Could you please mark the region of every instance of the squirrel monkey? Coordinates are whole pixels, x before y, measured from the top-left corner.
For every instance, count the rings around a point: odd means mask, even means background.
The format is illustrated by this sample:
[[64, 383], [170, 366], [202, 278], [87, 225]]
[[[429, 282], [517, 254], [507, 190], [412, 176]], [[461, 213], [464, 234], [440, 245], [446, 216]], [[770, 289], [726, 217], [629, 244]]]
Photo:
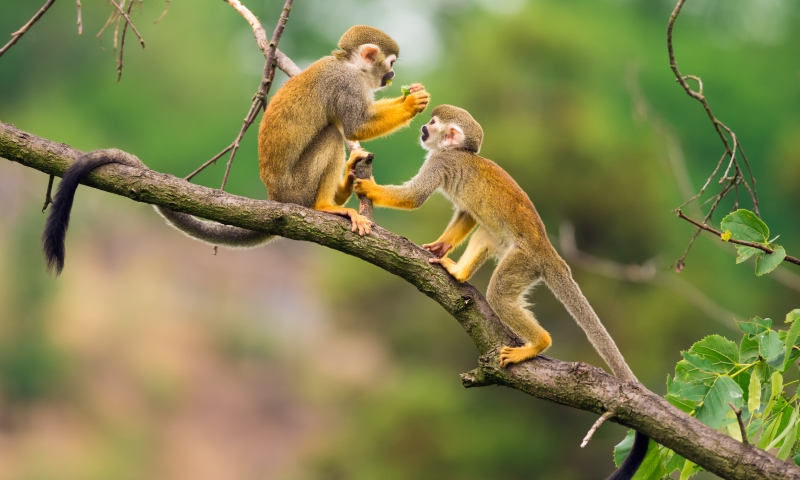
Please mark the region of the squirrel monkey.
[[[434, 242], [422, 246], [436, 256], [428, 261], [440, 265], [459, 282], [466, 282], [488, 257], [496, 257], [498, 264], [490, 280], [486, 297], [489, 304], [503, 322], [527, 342], [521, 347], [502, 346], [499, 356], [500, 367], [504, 367], [533, 358], [551, 345], [551, 338], [525, 306], [524, 295], [536, 284], [543, 280], [583, 330], [596, 350], [618, 378], [630, 381], [637, 380], [609, 335], [571, 275], [570, 269], [548, 240], [543, 223], [530, 199], [509, 174], [492, 161], [478, 155], [483, 139], [483, 129], [466, 110], [448, 105], [440, 105], [433, 110], [431, 121], [422, 127], [421, 144], [429, 152], [424, 163], [416, 176], [402, 185], [381, 186], [370, 180], [355, 179], [354, 187], [356, 193], [365, 195], [378, 206], [402, 209], [417, 209], [439, 188], [455, 205], [455, 214], [443, 234]], [[641, 463], [647, 450], [649, 438], [637, 432], [633, 451], [610, 479], [630, 479]], [[457, 262], [446, 256], [475, 229], [463, 254]]]
[[[352, 194], [353, 176], [348, 174], [356, 162], [368, 154], [362, 151], [354, 151], [345, 163], [344, 139], [359, 141], [376, 138], [408, 125], [413, 118], [427, 107], [429, 95], [421, 84], [412, 84], [408, 95], [374, 101], [374, 92], [390, 84], [394, 76], [393, 65], [399, 54], [398, 44], [383, 31], [372, 27], [357, 25], [349, 29], [340, 39], [337, 50], [309, 66], [306, 70], [291, 78], [275, 93], [266, 110], [259, 128], [258, 142], [260, 175], [268, 190], [268, 198], [275, 201], [292, 203], [351, 218], [351, 230], [362, 235], [370, 233], [372, 222], [353, 209], [341, 207]], [[48, 268], [59, 274], [63, 268], [65, 256], [64, 242], [75, 192], [82, 179], [95, 168], [110, 163], [118, 163], [140, 168], [147, 168], [137, 157], [115, 149], [96, 151], [86, 155], [67, 170], [60, 184], [42, 237]], [[172, 225], [190, 237], [212, 244], [232, 248], [250, 248], [269, 242], [275, 236], [207, 221], [160, 207], [155, 208]]]

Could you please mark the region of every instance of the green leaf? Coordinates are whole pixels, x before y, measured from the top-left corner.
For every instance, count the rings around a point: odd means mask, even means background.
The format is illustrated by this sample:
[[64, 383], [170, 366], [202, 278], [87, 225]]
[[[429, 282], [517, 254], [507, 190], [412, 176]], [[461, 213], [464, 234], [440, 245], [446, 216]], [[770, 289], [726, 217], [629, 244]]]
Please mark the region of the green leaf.
[[697, 409], [696, 418], [702, 422], [714, 428], [725, 425], [731, 421], [727, 414], [731, 409], [729, 403], [732, 403], [737, 409], [741, 407], [743, 403], [743, 392], [739, 385], [732, 379], [725, 375], [718, 377], [708, 392], [702, 403]]
[[735, 368], [739, 358], [739, 348], [735, 343], [719, 335], [711, 335], [697, 342], [690, 348], [689, 352], [697, 355], [710, 362], [714, 372], [725, 373], [731, 372]]
[[767, 319], [763, 319], [757, 316], [747, 321], [737, 321], [737, 324], [744, 333], [752, 335], [756, 335], [764, 332], [772, 328], [772, 320], [768, 318]]
[[701, 468], [689, 460], [686, 460], [683, 468], [680, 475], [680, 480], [685, 480], [689, 479], [692, 475], [696, 474]]
[[759, 346], [759, 353], [769, 364], [775, 368], [783, 368], [784, 352], [784, 345], [780, 338], [778, 333], [772, 330], [770, 330], [756, 336]]
[[747, 405], [748, 411], [752, 416], [760, 408], [761, 402], [761, 386], [762, 380], [759, 368], [757, 368], [751, 373], [748, 391], [748, 401]]
[[788, 457], [795, 443], [797, 436], [798, 425], [797, 418], [798, 420], [797, 410], [794, 410], [793, 414], [790, 420], [790, 424], [784, 432], [785, 436], [783, 443], [779, 451], [776, 455], [779, 459], [784, 460]]
[[741, 264], [747, 260], [755, 254], [761, 250], [752, 247], [741, 245], [736, 245], [738, 255], [736, 259], [736, 264]]
[[759, 355], [759, 345], [755, 335], [745, 335], [742, 339], [739, 351], [739, 359], [741, 363], [749, 363], [757, 359]]
[[773, 247], [774, 253], [768, 254], [761, 252], [756, 258], [756, 265], [755, 272], [757, 276], [760, 276], [768, 273], [772, 271], [783, 261], [786, 256], [785, 248], [776, 245]]
[[688, 384], [702, 384], [710, 386], [713, 382], [717, 374], [702, 371], [695, 367], [685, 360], [680, 360], [676, 366], [675, 375], [675, 381], [678, 382]]
[[[682, 398], [678, 396], [668, 394], [664, 397], [669, 403], [686, 413], [690, 413], [693, 412], [696, 406], [696, 403], [690, 400]], [[708, 387], [704, 387], [707, 394]], [[705, 395], [705, 393], [702, 394]]]
[[725, 364], [716, 364], [712, 363], [712, 360], [689, 352], [680, 352], [684, 359], [693, 366], [704, 372], [715, 373], [727, 373], [728, 371]]
[[674, 452], [668, 449], [668, 454], [664, 457], [668, 460], [665, 465], [665, 473], [668, 475], [675, 471], [680, 471], [684, 467], [685, 459], [681, 456]]
[[798, 451], [793, 458], [794, 462], [796, 465], [800, 465], [800, 451]]
[[730, 230], [734, 239], [759, 243], [766, 243], [769, 238], [769, 229], [765, 223], [752, 212], [744, 209], [740, 209], [723, 218], [720, 225], [722, 231]]
[[796, 309], [789, 312], [786, 316], [785, 323], [791, 323], [798, 319], [800, 319], [800, 309]]
[[631, 451], [634, 440], [635, 432], [633, 429], [630, 429], [623, 440], [615, 446], [613, 454], [615, 466], [619, 467]]
[[799, 317], [800, 315], [800, 309], [790, 312], [787, 316], [787, 322], [792, 322], [786, 336], [784, 355], [784, 362], [781, 371], [784, 372], [793, 364], [796, 359], [800, 357], [800, 350], [793, 347], [800, 346], [800, 322], [794, 321], [797, 318], [792, 315], [795, 311]]

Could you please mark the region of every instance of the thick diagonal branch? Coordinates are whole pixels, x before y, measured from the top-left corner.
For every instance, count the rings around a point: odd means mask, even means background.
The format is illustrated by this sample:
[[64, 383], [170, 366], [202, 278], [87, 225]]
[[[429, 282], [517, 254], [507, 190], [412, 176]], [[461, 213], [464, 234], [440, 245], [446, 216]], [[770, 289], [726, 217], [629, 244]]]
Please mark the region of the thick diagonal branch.
[[[115, 165], [101, 167], [87, 178], [88, 185], [141, 202], [155, 204], [220, 222], [300, 240], [318, 243], [362, 259], [401, 277], [437, 302], [462, 325], [475, 344], [480, 355], [479, 367], [461, 377], [466, 386], [505, 385], [550, 401], [599, 414], [613, 411], [613, 421], [636, 429], [717, 475], [730, 479], [759, 478], [800, 478], [800, 468], [718, 432], [673, 407], [662, 398], [637, 383], [623, 382], [595, 367], [580, 363], [568, 363], [542, 356], [532, 361], [506, 369], [497, 367], [497, 350], [501, 344], [520, 344], [520, 340], [501, 324], [479, 292], [468, 284], [458, 284], [439, 267], [428, 263], [429, 253], [406, 239], [378, 227], [368, 236], [360, 237], [350, 231], [347, 220], [291, 204], [254, 200], [195, 185], [167, 174]], [[0, 123], [0, 157], [50, 174], [59, 175], [84, 152], [21, 131], [10, 125]]]

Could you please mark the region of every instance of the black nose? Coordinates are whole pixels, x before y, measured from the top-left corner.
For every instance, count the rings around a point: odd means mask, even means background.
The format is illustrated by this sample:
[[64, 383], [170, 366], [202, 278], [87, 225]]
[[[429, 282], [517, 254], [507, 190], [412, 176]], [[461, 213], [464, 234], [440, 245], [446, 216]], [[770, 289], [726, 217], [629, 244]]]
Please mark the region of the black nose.
[[393, 79], [394, 75], [395, 77], [395, 73], [394, 71], [390, 71], [383, 77], [388, 80], [389, 79]]
[[428, 130], [426, 125], [423, 125], [421, 128], [422, 133], [427, 137], [429, 134]]

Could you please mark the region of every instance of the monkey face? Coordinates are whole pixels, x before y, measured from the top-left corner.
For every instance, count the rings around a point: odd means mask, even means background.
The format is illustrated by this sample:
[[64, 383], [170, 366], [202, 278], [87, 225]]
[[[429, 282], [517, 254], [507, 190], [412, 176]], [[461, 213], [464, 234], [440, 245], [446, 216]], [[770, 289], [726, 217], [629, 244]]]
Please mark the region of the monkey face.
[[441, 128], [441, 124], [438, 118], [435, 115], [427, 124], [422, 126], [421, 129], [422, 134], [420, 140], [423, 147], [427, 150], [432, 150], [435, 146], [437, 142], [436, 139]]

